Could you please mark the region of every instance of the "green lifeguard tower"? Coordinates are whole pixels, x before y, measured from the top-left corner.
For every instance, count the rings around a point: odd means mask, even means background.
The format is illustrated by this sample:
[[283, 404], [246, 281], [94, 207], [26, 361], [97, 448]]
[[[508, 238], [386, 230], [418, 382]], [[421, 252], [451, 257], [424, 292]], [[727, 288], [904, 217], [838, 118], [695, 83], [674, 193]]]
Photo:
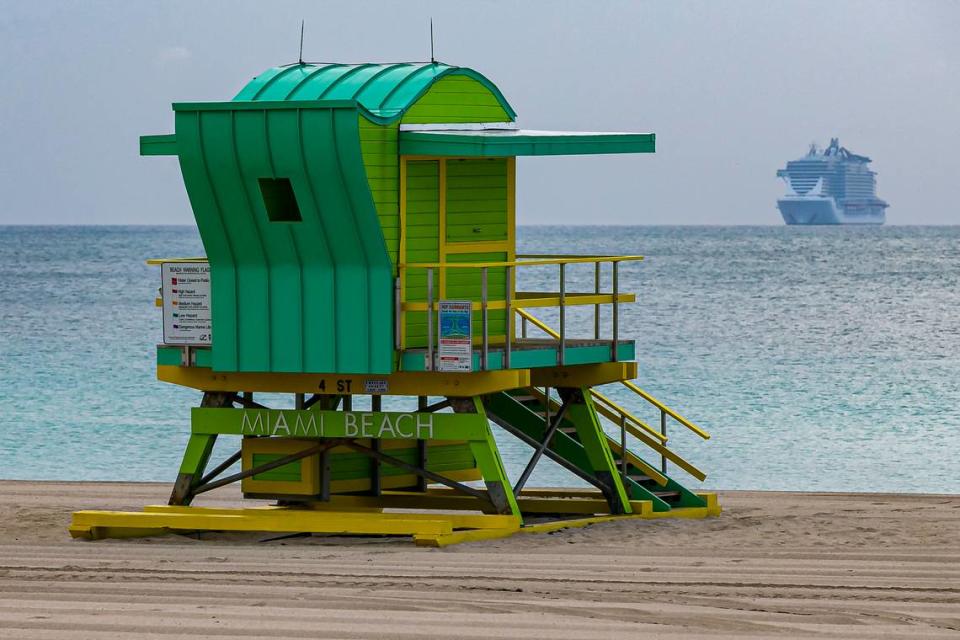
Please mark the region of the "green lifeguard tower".
[[[516, 156], [653, 153], [654, 134], [533, 131], [516, 128], [514, 110], [491, 80], [471, 69], [438, 63], [299, 64], [268, 69], [248, 83], [231, 102], [174, 103], [175, 134], [141, 137], [140, 154], [177, 156], [207, 257], [160, 259], [165, 341], [157, 347], [158, 379], [203, 391], [201, 406], [192, 410], [191, 434], [169, 503], [134, 513], [84, 511], [75, 513], [71, 532], [78, 537], [149, 535], [169, 531], [224, 530], [412, 535], [418, 544], [435, 545], [592, 522], [611, 517], [703, 517], [720, 513], [714, 495], [695, 492], [675, 480], [668, 464], [699, 481], [706, 475], [667, 446], [668, 419], [707, 439], [705, 432], [636, 386], [635, 342], [621, 338], [620, 306], [635, 299], [620, 288], [620, 265], [640, 256], [519, 255], [516, 251]], [[197, 495], [239, 481], [245, 497], [271, 500], [270, 506], [230, 510], [192, 506]], [[559, 464], [591, 489], [527, 488], [529, 475], [544, 456]], [[531, 457], [519, 477], [509, 479], [493, 437], [492, 424], [530, 446]], [[595, 389], [616, 382], [660, 413], [659, 430]], [[213, 444], [223, 436], [240, 437], [237, 452], [212, 465]], [[542, 291], [517, 290], [528, 274], [553, 285]], [[265, 406], [263, 394], [289, 394], [288, 408]], [[566, 286], [573, 271], [593, 285], [574, 292]], [[552, 327], [534, 314], [542, 308], [556, 321]]]

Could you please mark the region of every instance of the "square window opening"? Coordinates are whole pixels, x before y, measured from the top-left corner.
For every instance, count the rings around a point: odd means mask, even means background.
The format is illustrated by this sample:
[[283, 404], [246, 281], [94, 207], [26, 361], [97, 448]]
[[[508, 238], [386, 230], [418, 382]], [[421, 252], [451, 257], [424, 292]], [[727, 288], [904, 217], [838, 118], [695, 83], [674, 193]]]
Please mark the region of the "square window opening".
[[269, 220], [273, 222], [302, 222], [302, 217], [291, 182], [288, 178], [258, 178], [259, 186]]

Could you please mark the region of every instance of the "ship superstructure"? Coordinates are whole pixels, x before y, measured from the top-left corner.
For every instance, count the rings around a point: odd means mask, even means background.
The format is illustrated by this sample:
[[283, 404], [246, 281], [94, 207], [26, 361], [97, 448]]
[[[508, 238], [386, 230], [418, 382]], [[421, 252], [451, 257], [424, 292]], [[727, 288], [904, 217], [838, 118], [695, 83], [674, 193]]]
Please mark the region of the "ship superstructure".
[[783, 179], [788, 189], [787, 194], [776, 202], [785, 222], [790, 225], [869, 224], [884, 224], [888, 204], [875, 195], [876, 174], [868, 168], [871, 158], [855, 154], [839, 144], [838, 138], [832, 138], [828, 147], [822, 150], [813, 144], [805, 157], [788, 162], [786, 168], [777, 171], [777, 176]]

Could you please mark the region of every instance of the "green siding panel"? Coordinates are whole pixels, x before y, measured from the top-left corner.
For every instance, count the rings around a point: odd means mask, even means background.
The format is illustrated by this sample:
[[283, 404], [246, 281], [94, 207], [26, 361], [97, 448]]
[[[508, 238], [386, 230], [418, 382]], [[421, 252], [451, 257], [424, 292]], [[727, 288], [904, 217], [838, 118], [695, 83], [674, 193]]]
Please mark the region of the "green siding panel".
[[[406, 223], [407, 227], [406, 252], [406, 263], [439, 262], [439, 163], [435, 161], [407, 161]], [[426, 346], [426, 312], [406, 312], [405, 317], [407, 346]], [[405, 300], [412, 301], [426, 301], [426, 272], [422, 270], [407, 270]], [[439, 297], [439, 273], [434, 273], [434, 296]]]
[[[176, 131], [181, 169], [211, 268], [213, 317], [213, 368], [218, 371], [388, 373], [392, 370], [392, 267], [374, 201], [365, 176], [356, 106], [263, 105], [262, 109], [230, 102], [212, 105], [176, 105]], [[261, 178], [288, 178], [302, 214], [302, 222], [280, 223], [269, 221], [257, 182]]]
[[397, 124], [383, 126], [372, 123], [362, 116], [359, 116], [360, 143], [364, 166], [389, 256], [392, 264], [398, 264], [400, 230], [399, 205], [399, 159], [397, 153], [397, 137], [399, 128]]
[[503, 122], [512, 121], [514, 117], [497, 98], [490, 88], [475, 78], [451, 75], [436, 81], [423, 96], [410, 107], [402, 118], [404, 124], [474, 122]]
[[[253, 475], [253, 480], [262, 481], [300, 482], [302, 478], [303, 469], [301, 459], [274, 469]], [[264, 465], [278, 460], [288, 454], [253, 453], [252, 458], [252, 468]]]
[[447, 160], [447, 206], [446, 242], [493, 241], [508, 239], [508, 175], [507, 160], [503, 158], [488, 159]]

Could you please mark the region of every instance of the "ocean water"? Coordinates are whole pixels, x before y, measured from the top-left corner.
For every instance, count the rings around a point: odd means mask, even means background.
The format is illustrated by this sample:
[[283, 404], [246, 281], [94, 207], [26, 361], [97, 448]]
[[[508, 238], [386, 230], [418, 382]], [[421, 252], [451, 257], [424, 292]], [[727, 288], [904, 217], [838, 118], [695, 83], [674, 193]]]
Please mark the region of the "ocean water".
[[[710, 474], [703, 486], [679, 472], [681, 482], [712, 488], [960, 493], [960, 227], [643, 227], [526, 227], [519, 230], [519, 249], [526, 253], [643, 254], [646, 260], [622, 266], [620, 288], [637, 293], [637, 304], [622, 306], [621, 335], [637, 340], [639, 384], [712, 433], [712, 440], [702, 441], [675, 424], [668, 425], [672, 445]], [[173, 480], [188, 432], [189, 408], [199, 403], [199, 393], [154, 380], [154, 346], [161, 336], [160, 313], [152, 306], [160, 275], [143, 261], [148, 257], [201, 255], [203, 250], [193, 227], [0, 227], [0, 479]], [[517, 475], [531, 453], [528, 447], [498, 433], [508, 467]], [[522, 270], [521, 288], [555, 288], [555, 269]], [[545, 461], [531, 482], [577, 484], [563, 470]], [[658, 415], [616, 386], [606, 389], [656, 426]], [[592, 267], [570, 269], [568, 291], [592, 287]], [[571, 333], [591, 334], [592, 318], [587, 309], [571, 315]]]

